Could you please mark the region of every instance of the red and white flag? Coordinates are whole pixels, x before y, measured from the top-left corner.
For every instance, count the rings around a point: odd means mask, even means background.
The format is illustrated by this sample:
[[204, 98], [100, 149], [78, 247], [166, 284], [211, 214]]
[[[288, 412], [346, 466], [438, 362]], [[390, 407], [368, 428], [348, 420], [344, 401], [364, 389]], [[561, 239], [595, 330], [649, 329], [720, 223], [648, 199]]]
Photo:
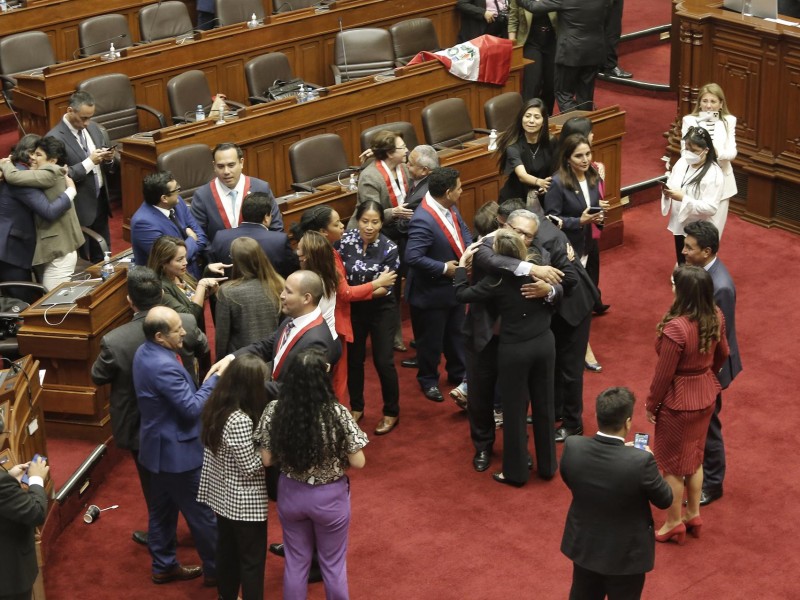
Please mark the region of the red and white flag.
[[444, 64], [453, 75], [466, 80], [503, 85], [507, 81], [510, 71], [513, 44], [511, 40], [496, 37], [489, 35], [483, 35], [474, 39], [434, 53], [426, 51], [420, 52], [407, 64], [411, 65], [420, 63], [430, 60], [437, 60]]

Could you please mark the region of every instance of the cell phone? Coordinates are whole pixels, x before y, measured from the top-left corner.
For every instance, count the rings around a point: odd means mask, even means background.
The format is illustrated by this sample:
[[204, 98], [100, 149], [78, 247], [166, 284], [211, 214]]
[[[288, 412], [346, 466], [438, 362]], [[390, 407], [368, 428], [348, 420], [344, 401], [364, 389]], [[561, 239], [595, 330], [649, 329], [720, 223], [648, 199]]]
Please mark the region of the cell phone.
[[637, 449], [645, 450], [647, 445], [649, 444], [649, 434], [645, 433], [635, 433], [634, 440], [634, 447], [639, 448]]
[[[28, 485], [29, 484], [29, 480], [27, 470], [23, 475], [21, 479], [21, 483]], [[36, 462], [38, 458], [42, 458], [45, 462], [48, 458], [40, 456], [37, 452], [37, 454], [35, 454], [31, 461], [32, 462]]]
[[588, 206], [588, 214], [597, 214], [602, 213], [604, 209], [601, 207], [590, 206], [589, 208]]
[[700, 111], [698, 115], [698, 121], [714, 122], [719, 120], [720, 115], [718, 111]]

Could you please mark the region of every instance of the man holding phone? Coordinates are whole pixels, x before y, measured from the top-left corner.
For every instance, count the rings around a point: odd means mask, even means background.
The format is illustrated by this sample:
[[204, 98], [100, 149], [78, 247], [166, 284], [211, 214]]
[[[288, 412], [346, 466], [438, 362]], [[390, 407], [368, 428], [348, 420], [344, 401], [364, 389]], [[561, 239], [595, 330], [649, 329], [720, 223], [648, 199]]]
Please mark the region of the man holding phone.
[[[61, 140], [66, 145], [68, 174], [75, 182], [77, 193], [74, 204], [80, 224], [93, 230], [102, 236], [111, 249], [111, 245], [108, 219], [110, 212], [108, 189], [106, 177], [114, 168], [114, 151], [107, 132], [104, 128], [91, 120], [95, 113], [95, 100], [91, 94], [78, 90], [72, 95], [66, 112], [61, 121], [46, 134]], [[103, 258], [103, 253], [97, 244], [90, 244], [92, 262], [100, 262]]]
[[596, 401], [596, 412], [599, 431], [594, 437], [571, 436], [566, 439], [560, 467], [562, 478], [571, 491], [573, 498], [569, 509], [561, 546], [562, 552], [573, 561], [573, 577], [570, 599], [596, 598], [641, 599], [646, 573], [653, 569], [655, 553], [655, 533], [650, 503], [662, 509], [669, 507], [673, 498], [672, 490], [660, 474], [655, 460], [648, 446], [641, 450], [624, 441], [630, 432], [635, 399], [629, 388], [615, 387], [601, 392]]
[[[2, 585], [1, 597], [5, 599], [26, 600], [32, 597], [32, 588], [38, 573], [38, 567], [35, 549], [35, 527], [44, 524], [48, 504], [43, 482], [50, 471], [45, 459], [37, 455], [31, 462], [14, 466], [10, 470], [0, 469], [0, 581]], [[20, 481], [26, 473], [28, 477], [28, 490], [23, 489]]]

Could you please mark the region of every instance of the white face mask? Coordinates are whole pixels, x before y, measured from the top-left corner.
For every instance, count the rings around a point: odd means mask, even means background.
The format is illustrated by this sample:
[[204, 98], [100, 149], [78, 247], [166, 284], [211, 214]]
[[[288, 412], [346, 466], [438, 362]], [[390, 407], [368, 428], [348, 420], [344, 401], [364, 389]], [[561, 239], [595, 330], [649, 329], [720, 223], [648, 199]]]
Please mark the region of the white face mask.
[[688, 150], [683, 150], [681, 154], [682, 158], [685, 160], [688, 165], [692, 166], [697, 164], [702, 160], [702, 156], [696, 153], [692, 152]]

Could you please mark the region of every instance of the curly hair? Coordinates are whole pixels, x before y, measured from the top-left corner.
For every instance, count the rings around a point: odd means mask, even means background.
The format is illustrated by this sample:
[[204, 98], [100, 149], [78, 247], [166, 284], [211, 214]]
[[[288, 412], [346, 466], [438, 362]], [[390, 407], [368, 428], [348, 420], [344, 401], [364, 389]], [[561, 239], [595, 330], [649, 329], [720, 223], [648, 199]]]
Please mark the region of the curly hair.
[[657, 333], [660, 338], [663, 334], [663, 329], [668, 322], [678, 317], [683, 316], [698, 324], [700, 353], [706, 353], [710, 351], [712, 341], [719, 341], [721, 336], [721, 325], [713, 295], [714, 290], [711, 276], [702, 267], [684, 265], [675, 269], [673, 276], [675, 292], [675, 297], [672, 305], [657, 326]]
[[335, 251], [327, 238], [317, 231], [306, 231], [298, 244], [302, 246], [302, 251], [305, 257], [305, 269], [316, 273], [323, 281], [323, 296], [327, 298], [331, 296], [336, 292], [339, 281], [339, 274], [336, 267]]
[[253, 424], [257, 424], [267, 404], [267, 393], [264, 384], [267, 374], [267, 365], [261, 358], [252, 354], [244, 354], [230, 364], [219, 379], [204, 408], [201, 417], [202, 431], [201, 438], [204, 445], [216, 455], [220, 447], [225, 424], [233, 412], [240, 410], [248, 416]]
[[329, 365], [324, 351], [319, 348], [311, 347], [300, 352], [291, 363], [282, 380], [282, 385], [269, 430], [271, 452], [283, 470], [299, 474], [333, 459], [338, 460], [344, 469], [348, 465], [348, 459], [345, 428], [337, 414], [337, 401], [328, 375]]

